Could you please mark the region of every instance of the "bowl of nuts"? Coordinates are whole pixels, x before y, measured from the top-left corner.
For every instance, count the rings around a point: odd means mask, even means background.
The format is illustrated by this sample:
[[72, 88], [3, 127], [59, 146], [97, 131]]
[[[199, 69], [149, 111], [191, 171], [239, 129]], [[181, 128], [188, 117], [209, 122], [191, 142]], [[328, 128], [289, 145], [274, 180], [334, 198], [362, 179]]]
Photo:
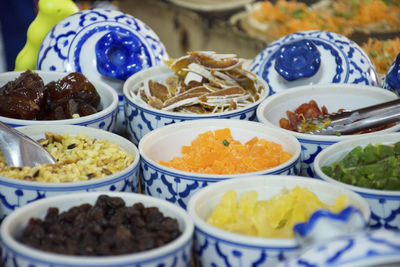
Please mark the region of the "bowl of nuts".
[[188, 214], [181, 208], [167, 201], [139, 194], [119, 192], [85, 192], [52, 197], [36, 201], [16, 210], [5, 219], [1, 225], [2, 259], [4, 266], [53, 266], [57, 265], [84, 266], [189, 266], [194, 225]]
[[72, 125], [34, 125], [14, 128], [24, 134], [37, 141], [56, 159], [54, 164], [43, 164], [32, 167], [24, 166], [8, 166], [2, 153], [0, 153], [0, 220], [14, 210], [33, 201], [51, 196], [76, 192], [99, 191], [123, 191], [134, 192], [138, 191], [139, 175], [139, 162], [140, 158], [138, 150], [135, 145], [128, 140], [116, 134], [96, 128]]
[[48, 71], [28, 70], [26, 71], [20, 71], [0, 73], [0, 120], [12, 127], [32, 125], [52, 125], [56, 124], [71, 125], [78, 125], [92, 127], [110, 131], [114, 131], [116, 123], [116, 118], [118, 110], [118, 96], [114, 89], [103, 82], [96, 80], [89, 81], [83, 74], [76, 72], [71, 73]]
[[137, 144], [145, 134], [159, 127], [180, 121], [211, 118], [228, 118], [246, 120], [256, 120], [256, 109], [259, 103], [269, 95], [269, 88], [263, 79], [247, 71], [242, 66], [245, 61], [232, 54], [218, 54], [206, 51], [196, 51], [177, 59], [171, 59], [164, 65], [153, 67], [137, 73], [128, 78], [124, 85], [125, 107], [125, 116], [129, 138]]

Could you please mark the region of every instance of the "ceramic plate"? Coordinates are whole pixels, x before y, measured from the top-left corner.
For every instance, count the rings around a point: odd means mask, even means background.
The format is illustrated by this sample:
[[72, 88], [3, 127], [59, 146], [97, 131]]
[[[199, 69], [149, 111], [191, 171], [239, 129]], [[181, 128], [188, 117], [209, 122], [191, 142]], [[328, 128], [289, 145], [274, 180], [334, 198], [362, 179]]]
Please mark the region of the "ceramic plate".
[[254, 2], [254, 0], [169, 0], [170, 2], [183, 7], [194, 10], [201, 11], [213, 12], [220, 11], [226, 11], [243, 7], [247, 4]]

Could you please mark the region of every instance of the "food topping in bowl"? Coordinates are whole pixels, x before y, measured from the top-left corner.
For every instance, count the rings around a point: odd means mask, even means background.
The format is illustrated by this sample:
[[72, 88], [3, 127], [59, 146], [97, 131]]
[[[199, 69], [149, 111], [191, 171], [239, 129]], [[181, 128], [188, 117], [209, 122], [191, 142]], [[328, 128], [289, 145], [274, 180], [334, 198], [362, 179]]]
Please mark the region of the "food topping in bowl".
[[[287, 110], [286, 112], [287, 118], [280, 118], [279, 123], [280, 127], [289, 130], [297, 132], [304, 133], [314, 132], [322, 129], [330, 125], [332, 121], [328, 118], [329, 112], [325, 106], [319, 107], [315, 100], [311, 100], [307, 103], [303, 103], [293, 111]], [[354, 133], [354, 131], [350, 134], [361, 134], [378, 131], [391, 127], [395, 125], [395, 123], [389, 123], [389, 124], [373, 127], [365, 130], [361, 130]], [[337, 113], [343, 112], [345, 109], [338, 109]], [[318, 122], [314, 122], [310, 119], [315, 119], [319, 118]], [[342, 134], [339, 131], [337, 134], [338, 135]]]
[[42, 79], [37, 73], [27, 70], [14, 80], [7, 83], [0, 89], [0, 116], [18, 119], [33, 120], [57, 120], [68, 119], [90, 115], [96, 113], [100, 107], [100, 97], [95, 88], [83, 74], [76, 72], [68, 74], [60, 80], [51, 82], [45, 85]]
[[333, 163], [329, 166], [324, 166], [320, 168], [325, 174], [334, 179], [347, 184], [373, 189], [390, 190], [400, 190], [400, 141], [392, 145], [374, 144], [369, 144], [365, 147], [358, 146], [353, 149], [341, 160]]
[[282, 192], [267, 200], [258, 200], [258, 193], [253, 190], [248, 191], [242, 194], [237, 202], [237, 192], [233, 190], [227, 191], [221, 200], [214, 210], [211, 216], [207, 219], [207, 223], [231, 232], [247, 235], [270, 238], [293, 238], [293, 228], [295, 224], [307, 221], [313, 212], [320, 209], [327, 209], [333, 212], [338, 212], [344, 209], [348, 204], [348, 197], [342, 194], [338, 197], [333, 205], [328, 205], [324, 203], [312, 192], [308, 189], [297, 186], [290, 190], [284, 189]]
[[83, 133], [73, 136], [66, 134], [61, 135], [47, 132], [45, 139], [39, 140], [39, 143], [47, 149], [57, 162], [54, 164], [43, 164], [32, 168], [27, 166], [21, 167], [7, 166], [3, 155], [0, 151], [0, 175], [4, 176], [28, 181], [47, 182], [55, 182], [53, 183], [83, 181], [107, 176], [118, 172], [129, 166], [133, 162], [134, 156], [128, 153], [119, 148], [118, 144], [99, 139], [92, 139]]
[[243, 61], [230, 54], [217, 54], [213, 52], [197, 51], [199, 52], [190, 52], [188, 55], [175, 60], [168, 61], [167, 65], [174, 71], [175, 75], [167, 77], [164, 82], [155, 81], [151, 79], [143, 83], [137, 91], [137, 96], [133, 92], [133, 97], [137, 97], [152, 107], [161, 110], [185, 113], [195, 113], [199, 114], [212, 113], [216, 113], [239, 109], [247, 106], [259, 100], [260, 96], [265, 90], [263, 86], [257, 82], [257, 76], [241, 68]]
[[171, 160], [167, 162], [163, 161], [158, 161], [162, 165], [184, 171], [208, 174], [235, 174], [253, 172], [264, 170], [280, 165], [287, 161], [292, 157], [291, 153], [283, 151], [282, 145], [255, 137], [243, 144], [239, 141], [232, 138], [230, 128], [226, 128], [199, 134], [192, 142], [190, 146], [182, 146], [182, 157], [175, 157]]
[[59, 209], [55, 207], [48, 208], [45, 219], [31, 218], [18, 239], [24, 244], [44, 251], [70, 255], [103, 256], [109, 256], [140, 252], [163, 246], [178, 238], [181, 233], [176, 219], [164, 216], [157, 207], [146, 207], [140, 202], [127, 207], [123, 198], [100, 195], [94, 206], [87, 203], [73, 207], [66, 211], [59, 213]]

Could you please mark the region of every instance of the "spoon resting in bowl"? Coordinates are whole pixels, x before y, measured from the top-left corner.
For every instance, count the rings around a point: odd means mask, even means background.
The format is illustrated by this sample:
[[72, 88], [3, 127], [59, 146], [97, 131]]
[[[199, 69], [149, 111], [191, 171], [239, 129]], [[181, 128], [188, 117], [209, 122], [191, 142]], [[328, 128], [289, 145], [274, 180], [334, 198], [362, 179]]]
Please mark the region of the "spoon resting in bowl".
[[54, 158], [51, 155], [45, 148], [35, 141], [29, 137], [14, 129], [0, 121], [0, 149], [4, 156], [7, 164], [11, 166], [21, 167], [26, 166], [32, 167], [43, 164], [48, 163], [54, 164], [55, 162]]

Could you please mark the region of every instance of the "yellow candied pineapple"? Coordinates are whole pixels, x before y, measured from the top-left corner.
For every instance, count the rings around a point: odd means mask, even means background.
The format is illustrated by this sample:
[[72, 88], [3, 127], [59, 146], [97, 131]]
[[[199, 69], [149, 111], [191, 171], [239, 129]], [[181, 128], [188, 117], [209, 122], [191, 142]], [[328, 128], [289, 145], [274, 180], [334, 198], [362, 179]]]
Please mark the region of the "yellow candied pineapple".
[[293, 233], [292, 231], [295, 224], [307, 221], [313, 212], [320, 209], [327, 209], [333, 212], [338, 212], [345, 208], [348, 204], [348, 197], [344, 195], [339, 196], [333, 205], [329, 205], [324, 203], [312, 192], [306, 188], [297, 186], [290, 190], [285, 190], [268, 200], [258, 200], [258, 196], [257, 192], [253, 190], [243, 193], [238, 202], [237, 199], [237, 193], [232, 190], [228, 191], [223, 197], [211, 216], [207, 221], [210, 224], [232, 232], [260, 237], [281, 238], [293, 238]]

